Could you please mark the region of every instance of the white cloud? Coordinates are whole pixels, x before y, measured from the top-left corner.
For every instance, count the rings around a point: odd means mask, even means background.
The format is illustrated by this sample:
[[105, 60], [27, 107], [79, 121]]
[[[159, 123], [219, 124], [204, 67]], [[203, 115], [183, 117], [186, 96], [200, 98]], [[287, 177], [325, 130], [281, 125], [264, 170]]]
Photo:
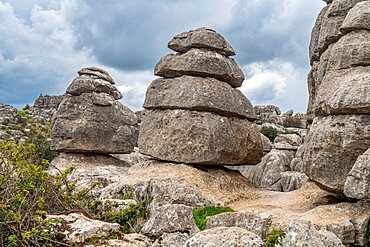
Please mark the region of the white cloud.
[[243, 67], [246, 78], [240, 90], [251, 100], [254, 105], [273, 104], [278, 105], [284, 111], [294, 107], [296, 111], [305, 112], [307, 96], [306, 81], [306, 77], [301, 68], [295, 66], [290, 62], [276, 59], [265, 62], [256, 62]]

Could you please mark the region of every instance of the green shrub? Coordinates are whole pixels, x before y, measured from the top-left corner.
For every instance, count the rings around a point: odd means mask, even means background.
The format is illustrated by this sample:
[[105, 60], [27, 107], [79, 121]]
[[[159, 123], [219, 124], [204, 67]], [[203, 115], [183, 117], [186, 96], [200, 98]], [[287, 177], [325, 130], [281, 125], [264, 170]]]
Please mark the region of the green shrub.
[[284, 233], [286, 232], [279, 231], [274, 228], [273, 228], [272, 232], [268, 235], [265, 241], [265, 247], [271, 247], [282, 246], [282, 241], [286, 234]]
[[8, 141], [4, 141], [0, 143], [0, 246], [55, 246], [55, 230], [52, 226], [55, 221], [45, 220], [45, 215], [49, 213], [59, 213], [79, 207], [74, 205], [71, 186], [66, 181], [67, 171], [56, 176], [50, 175], [47, 171], [50, 162], [44, 160], [42, 163], [37, 163], [39, 158], [35, 152], [35, 145], [23, 143], [16, 145], [12, 142]]
[[206, 206], [208, 207], [194, 209], [193, 212], [193, 216], [195, 223], [199, 229], [199, 230], [203, 231], [205, 229], [207, 221], [206, 217], [220, 214], [226, 212], [233, 212], [234, 210], [228, 207], [222, 207], [210, 206]]
[[272, 143], [277, 136], [278, 134], [278, 132], [276, 128], [263, 126], [261, 130], [261, 133], [270, 139], [270, 140]]
[[37, 155], [39, 164], [42, 160], [46, 160], [51, 161], [57, 156], [57, 152], [53, 151], [50, 147], [50, 143], [49, 139], [51, 138], [52, 134], [51, 130], [51, 126], [47, 126], [46, 129], [41, 128], [39, 125], [35, 124], [34, 127], [33, 125], [29, 134], [29, 138], [27, 142], [31, 143], [35, 145], [35, 150], [34, 150]]

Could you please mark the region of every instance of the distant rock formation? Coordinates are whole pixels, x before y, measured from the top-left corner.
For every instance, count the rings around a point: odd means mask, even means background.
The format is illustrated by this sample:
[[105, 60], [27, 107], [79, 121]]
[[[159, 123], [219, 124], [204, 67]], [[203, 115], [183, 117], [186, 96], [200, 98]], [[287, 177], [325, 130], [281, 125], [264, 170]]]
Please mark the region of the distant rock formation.
[[206, 28], [201, 28], [179, 34], [170, 41], [168, 47], [180, 53], [163, 56], [155, 68], [155, 75], [164, 77], [153, 81], [148, 88], [144, 105], [145, 112], [142, 116], [140, 129], [139, 144], [140, 152], [150, 155], [161, 160], [186, 163], [217, 165], [226, 164], [230, 165], [247, 164], [255, 164], [259, 162], [263, 154], [261, 138], [258, 130], [253, 122], [256, 119], [252, 105], [248, 99], [239, 91], [235, 88], [241, 86], [245, 76], [234, 60], [228, 57], [236, 53], [222, 36], [214, 31]]
[[119, 91], [115, 88], [113, 80], [106, 71], [98, 68], [91, 67], [79, 70], [79, 76], [73, 80], [71, 84], [67, 89], [67, 93], [58, 110], [53, 127], [53, 139], [51, 145], [54, 150], [62, 152], [111, 154], [116, 153], [128, 153], [132, 152], [137, 142], [138, 131], [137, 126], [137, 119], [134, 113], [128, 108], [116, 100], [123, 98]]
[[327, 6], [323, 8], [313, 28], [310, 49], [310, 56], [312, 68], [308, 77], [309, 96], [308, 113], [315, 117], [310, 131], [305, 141], [306, 149], [304, 156], [304, 170], [311, 180], [315, 181], [322, 187], [332, 192], [343, 193], [346, 178], [355, 163], [356, 159], [370, 147], [370, 30], [369, 26], [370, 14], [370, 2], [359, 0], [334, 0], [328, 2]]

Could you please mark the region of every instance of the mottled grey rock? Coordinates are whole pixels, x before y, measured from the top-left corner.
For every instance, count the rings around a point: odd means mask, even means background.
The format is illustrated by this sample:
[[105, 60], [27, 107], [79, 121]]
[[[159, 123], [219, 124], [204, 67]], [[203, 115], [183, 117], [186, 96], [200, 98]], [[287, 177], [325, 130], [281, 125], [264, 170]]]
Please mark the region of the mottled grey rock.
[[83, 93], [94, 93], [92, 92], [101, 93], [105, 93], [111, 95], [114, 99], [118, 100], [122, 98], [122, 96], [118, 89], [108, 81], [98, 78], [94, 78], [89, 75], [81, 75], [74, 79], [67, 89], [66, 92], [69, 94], [77, 96], [82, 94]]
[[270, 152], [272, 148], [272, 144], [269, 138], [265, 136], [261, 133], [261, 136], [263, 148], [264, 153], [266, 153]]
[[86, 247], [152, 247], [151, 240], [144, 235], [135, 233], [131, 233], [133, 234], [126, 234], [122, 236], [120, 236], [120, 239], [106, 240], [101, 241], [92, 245], [83, 245]]
[[106, 197], [111, 198], [120, 198], [126, 194], [135, 195], [134, 199], [146, 198], [148, 195], [153, 198], [150, 208], [153, 209], [169, 204], [183, 204], [192, 207], [203, 207], [209, 205], [217, 205], [224, 206], [227, 202], [235, 200], [235, 198], [242, 198], [248, 196], [254, 196], [255, 188], [249, 185], [246, 179], [237, 171], [228, 170], [223, 167], [205, 167], [198, 168], [188, 165], [175, 163], [161, 162], [152, 160], [137, 164], [129, 168], [126, 174], [123, 174], [120, 181], [105, 188], [101, 196], [102, 198]]
[[321, 26], [322, 25], [323, 17], [325, 14], [328, 8], [328, 6], [325, 6], [320, 12], [315, 22], [314, 26], [312, 30], [311, 35], [309, 50], [310, 60], [310, 64], [313, 65], [314, 61], [318, 61], [320, 60], [320, 56], [318, 48], [318, 44]]
[[183, 54], [170, 54], [162, 57], [155, 67], [154, 74], [160, 76], [167, 78], [179, 77], [185, 75], [208, 77], [212, 77], [224, 81], [234, 87], [240, 87], [244, 79], [243, 73], [234, 60], [226, 57], [218, 53], [211, 51], [196, 49], [194, 48]]
[[90, 154], [66, 153], [60, 153], [56, 158], [52, 160], [49, 172], [53, 174], [59, 174], [60, 171], [63, 171], [73, 166], [75, 168], [68, 177], [68, 181], [76, 184], [76, 188], [80, 190], [89, 188], [93, 185], [98, 183], [102, 186], [93, 191], [99, 194], [99, 190], [113, 183], [120, 181], [121, 177], [126, 174], [129, 167], [126, 163], [113, 157], [108, 155]]
[[81, 76], [82, 75], [87, 75], [96, 79], [101, 79], [106, 81], [112, 84], [115, 84], [114, 80], [112, 78], [105, 70], [95, 67], [87, 67], [82, 69], [77, 73]]
[[140, 152], [162, 160], [186, 163], [220, 165], [255, 164], [259, 162], [263, 154], [262, 144], [260, 134], [256, 126], [246, 119], [241, 119], [233, 117], [225, 117], [213, 113], [182, 110], [157, 110], [153, 111], [147, 111], [145, 117], [142, 121], [139, 138], [139, 146]]
[[370, 31], [366, 30], [360, 30], [358, 31], [354, 31], [347, 34], [340, 38], [333, 46], [330, 52], [328, 63], [326, 70], [340, 70], [349, 68], [357, 66], [370, 66]]
[[63, 229], [59, 231], [59, 235], [62, 235], [64, 239], [69, 243], [83, 243], [87, 240], [92, 238], [97, 239], [109, 236], [111, 232], [120, 228], [120, 225], [117, 223], [109, 223], [90, 219], [85, 216], [81, 214], [76, 213], [72, 213], [67, 215], [48, 215], [47, 219], [61, 220], [62, 222]]
[[287, 171], [283, 173], [282, 172], [280, 182], [282, 190], [282, 191], [287, 192], [296, 190], [304, 186], [305, 183], [308, 182], [309, 179], [306, 174], [299, 172], [291, 171]]
[[252, 232], [258, 236], [262, 239], [265, 239], [269, 233], [269, 231], [271, 224], [271, 215], [267, 214], [250, 211], [244, 211], [240, 212], [232, 212], [224, 213], [213, 216], [208, 216], [207, 218], [206, 229], [211, 229], [217, 227], [240, 227]]
[[335, 42], [343, 35], [340, 31], [340, 27], [341, 27], [346, 16], [349, 10], [353, 7], [358, 3], [365, 0], [333, 0], [333, 2], [328, 6], [327, 11], [323, 14], [318, 42], [318, 49], [320, 54], [322, 54], [330, 44]]
[[370, 67], [356, 67], [351, 69], [337, 70], [328, 72], [317, 91], [314, 106], [316, 115], [343, 114], [370, 114]]
[[197, 227], [194, 222], [192, 214], [193, 208], [185, 205], [179, 204], [166, 204], [166, 205], [158, 207], [152, 210], [150, 217], [143, 227], [142, 232], [147, 235], [155, 236], [159, 236], [165, 233], [186, 232], [191, 235], [192, 235], [199, 231]]
[[274, 147], [275, 149], [286, 150], [297, 150], [300, 145], [302, 145], [302, 139], [299, 135], [295, 134], [279, 134], [274, 140]]
[[218, 228], [209, 229], [198, 233], [186, 242], [185, 247], [205, 247], [203, 246], [212, 247], [231, 247], [229, 246], [238, 247], [263, 247], [263, 242], [260, 237], [255, 234], [250, 232], [245, 229], [237, 227], [216, 227]]
[[280, 115], [281, 113], [281, 109], [280, 111], [279, 107], [272, 105], [255, 105], [254, 108], [256, 115], [260, 115], [264, 113], [267, 113], [275, 115]]
[[311, 222], [303, 219], [293, 220], [289, 225], [289, 228], [283, 241], [283, 247], [303, 247], [307, 246], [324, 247], [344, 247], [339, 238], [333, 233], [329, 231], [323, 230], [317, 231]]
[[173, 39], [169, 42], [168, 47], [173, 50], [179, 52], [184, 53], [193, 48], [203, 48], [216, 51], [227, 56], [236, 55], [233, 49], [227, 41], [225, 40], [223, 36], [219, 34], [215, 31], [211, 29], [203, 28], [205, 27], [183, 32], [173, 37]]
[[272, 149], [268, 154], [263, 157], [261, 162], [254, 166], [239, 166], [238, 169], [241, 173], [244, 176], [253, 184], [259, 187], [264, 188], [271, 190], [281, 191], [281, 187], [280, 180], [283, 173], [290, 170], [290, 163], [294, 156], [294, 151], [293, 153], [288, 151], [282, 150], [278, 150]]
[[363, 2], [357, 3], [353, 8], [349, 10], [343, 23], [340, 29], [341, 33], [347, 33], [356, 30], [362, 30], [360, 29], [370, 30], [370, 3], [369, 1], [365, 1]]
[[342, 193], [344, 188], [344, 184], [347, 176], [355, 162], [358, 156], [365, 152], [370, 145], [370, 115], [335, 115], [337, 116], [319, 117], [315, 118], [312, 126], [306, 138], [304, 158], [304, 172], [308, 175], [310, 179], [316, 182], [322, 187], [332, 192]]
[[138, 133], [136, 116], [130, 109], [126, 107], [109, 95], [104, 93], [84, 93], [78, 96], [67, 96], [62, 102], [59, 107], [53, 127], [53, 133], [51, 146], [53, 150], [67, 152], [108, 153], [127, 153], [132, 152], [134, 147], [136, 146]]
[[219, 114], [228, 116], [232, 115], [253, 120], [257, 119], [256, 118], [252, 104], [240, 91], [223, 82], [213, 78], [209, 77], [204, 78], [200, 77], [186, 76], [169, 79], [157, 79], [152, 82], [147, 91], [145, 101], [143, 107], [149, 109], [184, 109], [202, 111], [214, 112]]
[[344, 187], [344, 194], [348, 197], [354, 198], [362, 200], [370, 200], [370, 147], [366, 152], [358, 157], [354, 165], [348, 175]]
[[173, 233], [165, 233], [161, 235], [161, 239], [160, 244], [152, 246], [153, 247], [169, 247], [180, 246], [184, 246], [186, 242], [190, 237], [191, 236], [187, 233], [179, 232], [175, 232]]

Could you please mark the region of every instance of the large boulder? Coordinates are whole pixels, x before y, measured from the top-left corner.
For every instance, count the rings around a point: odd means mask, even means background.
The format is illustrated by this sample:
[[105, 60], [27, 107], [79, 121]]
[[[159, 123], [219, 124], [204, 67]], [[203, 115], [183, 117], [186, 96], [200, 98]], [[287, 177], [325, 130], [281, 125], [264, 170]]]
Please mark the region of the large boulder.
[[203, 112], [183, 110], [156, 110], [152, 111], [148, 111], [142, 121], [140, 130], [139, 143], [140, 152], [162, 160], [172, 161], [184, 163], [205, 164], [211, 165], [222, 164], [232, 165], [245, 164], [257, 164], [260, 160], [263, 154], [262, 144], [260, 134], [254, 124], [247, 120], [233, 117], [227, 117], [209, 112]]
[[324, 188], [334, 192], [342, 193], [344, 188], [344, 184], [347, 176], [355, 163], [357, 157], [365, 152], [370, 145], [370, 115], [335, 115], [337, 116], [319, 117], [315, 119], [310, 131], [306, 138], [306, 144], [304, 156], [304, 172], [314, 181]]
[[343, 23], [340, 29], [341, 33], [347, 33], [355, 30], [359, 30], [363, 29], [366, 30], [370, 30], [370, 3], [369, 1], [365, 1], [357, 4], [350, 10], [349, 10]]
[[137, 126], [138, 124], [135, 114], [129, 109], [116, 100], [122, 97], [119, 91], [115, 88], [113, 79], [103, 70], [92, 67], [79, 70], [79, 75], [67, 89], [67, 93], [60, 105], [58, 111], [55, 116], [55, 121], [53, 127], [53, 139], [51, 145], [51, 149], [63, 152], [86, 153], [101, 153], [105, 154], [118, 153], [131, 153], [137, 144], [138, 132]]

